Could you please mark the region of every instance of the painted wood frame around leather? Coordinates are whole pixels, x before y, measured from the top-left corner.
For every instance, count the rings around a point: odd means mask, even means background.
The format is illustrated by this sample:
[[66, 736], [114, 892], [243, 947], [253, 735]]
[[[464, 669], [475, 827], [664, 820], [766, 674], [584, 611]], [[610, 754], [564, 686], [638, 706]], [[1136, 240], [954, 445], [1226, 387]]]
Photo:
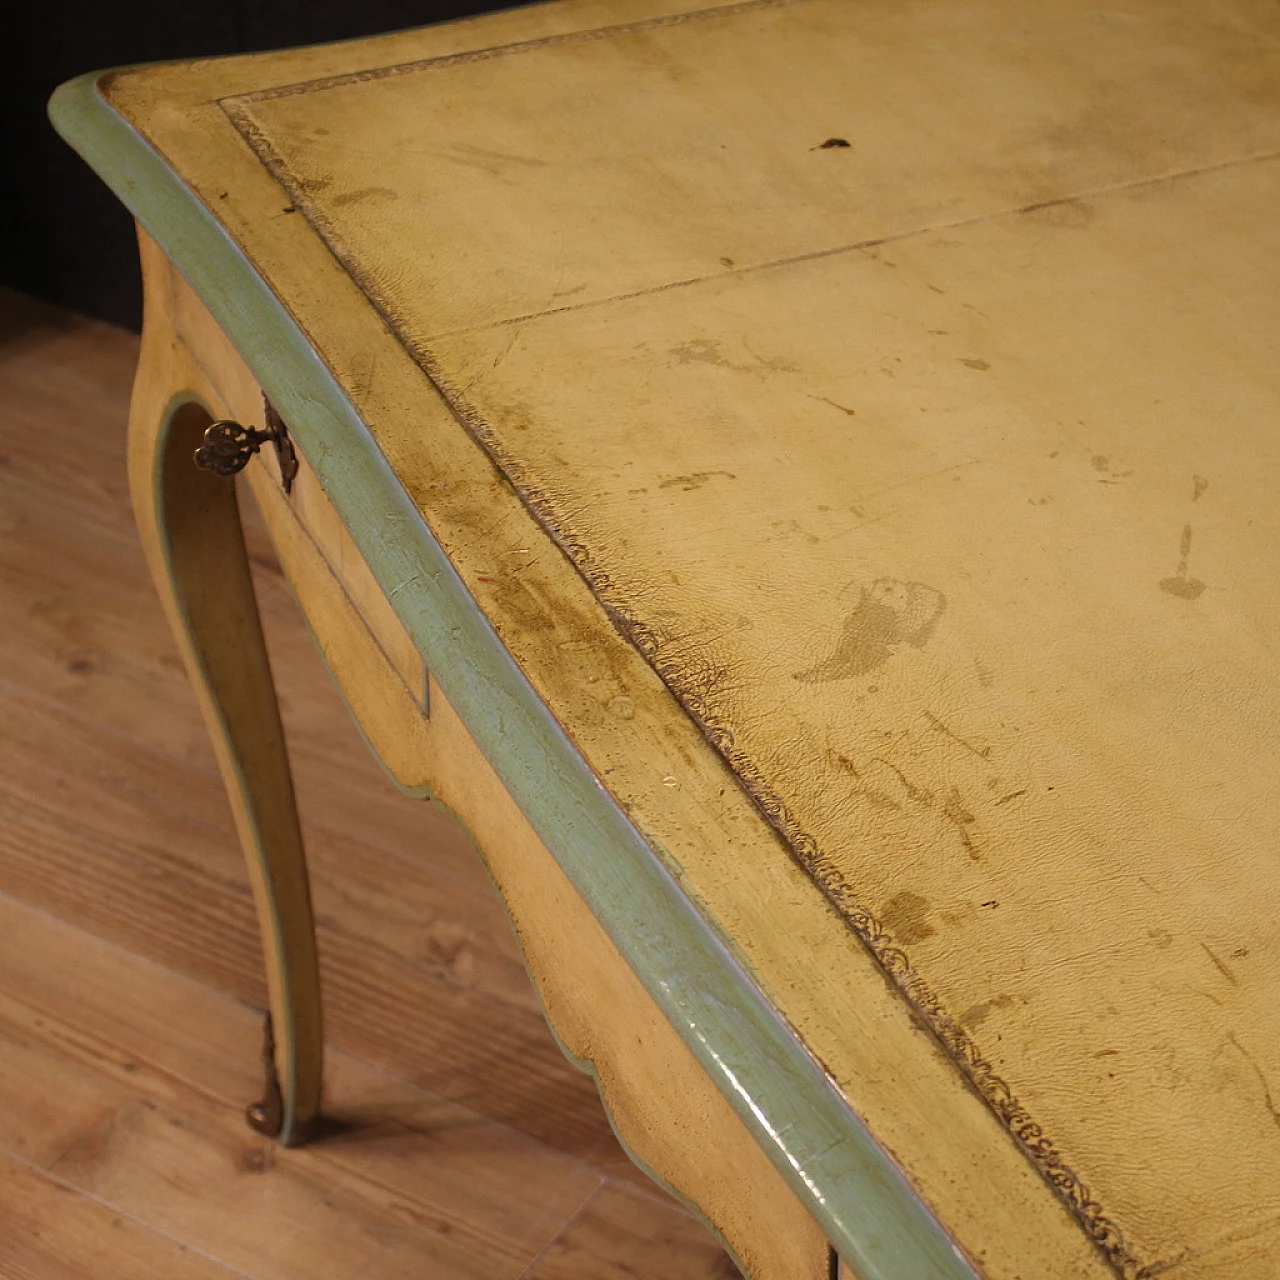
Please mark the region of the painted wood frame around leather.
[[773, 1007], [607, 792], [512, 659], [410, 500], [344, 392], [272, 290], [214, 216], [142, 135], [100, 95], [96, 71], [61, 85], [48, 106], [53, 123], [160, 245], [208, 307], [284, 417], [377, 579], [444, 690], [496, 772], [651, 995], [860, 1280], [973, 1280], [974, 1271], [839, 1090]]

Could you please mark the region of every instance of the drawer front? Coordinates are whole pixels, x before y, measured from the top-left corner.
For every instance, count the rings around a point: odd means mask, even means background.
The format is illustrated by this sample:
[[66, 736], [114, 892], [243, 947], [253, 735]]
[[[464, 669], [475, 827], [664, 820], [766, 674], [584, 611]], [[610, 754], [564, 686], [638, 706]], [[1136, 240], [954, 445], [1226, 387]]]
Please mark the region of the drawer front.
[[[298, 468], [285, 494], [277, 451], [268, 444], [249, 469], [250, 482], [264, 512], [269, 505], [274, 513], [282, 508], [272, 497], [284, 498], [283, 503], [350, 600], [385, 659], [404, 684], [410, 697], [426, 710], [427, 686], [425, 661], [380, 588], [303, 455], [294, 448]], [[288, 535], [278, 534], [270, 519], [273, 537]]]
[[[425, 661], [387, 600], [305, 458], [294, 446], [298, 467], [286, 490], [276, 449], [268, 443], [251, 461], [243, 473], [262, 513], [281, 565], [332, 673], [369, 745], [399, 786], [414, 794], [428, 794], [427, 742], [428, 676]], [[261, 390], [239, 355], [179, 274], [171, 271], [172, 316], [179, 337], [206, 378], [202, 392], [212, 413], [256, 428], [264, 425], [265, 403]]]
[[[263, 515], [280, 563], [329, 667], [357, 723], [376, 756], [401, 788], [419, 796], [430, 793], [430, 778], [426, 704], [428, 679], [425, 664], [379, 590], [304, 462], [287, 496], [270, 461], [248, 467], [250, 485]], [[294, 504], [300, 494], [307, 494], [307, 505]]]

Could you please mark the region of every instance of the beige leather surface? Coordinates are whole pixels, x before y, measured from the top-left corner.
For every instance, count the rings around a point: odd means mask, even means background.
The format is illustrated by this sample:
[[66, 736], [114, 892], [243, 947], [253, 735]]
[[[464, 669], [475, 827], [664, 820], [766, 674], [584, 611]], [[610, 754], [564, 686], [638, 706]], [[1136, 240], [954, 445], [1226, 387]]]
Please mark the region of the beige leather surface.
[[[1258, 4], [876, 4], [796, 0], [506, 48], [299, 82], [277, 73], [246, 81], [221, 107], [405, 347], [422, 363], [621, 626], [729, 762], [813, 878], [1121, 1275], [1280, 1276], [1280, 922], [1277, 917], [1276, 659], [1277, 391], [1280, 18]], [[909, 1127], [888, 1143], [990, 1275], [1085, 1275], [1089, 1264], [1058, 1246], [1027, 1264], [1046, 1227], [1005, 1250], [980, 1210], [928, 1166]], [[747, 842], [718, 850], [749, 878], [762, 873]], [[400, 474], [425, 493], [401, 426]], [[841, 988], [843, 972], [814, 975], [815, 990]], [[501, 628], [512, 591], [489, 603]], [[991, 1165], [996, 1194], [1017, 1180]], [[807, 1009], [799, 977], [787, 997]]]
[[[438, 343], [442, 366], [489, 371], [467, 394], [516, 474], [652, 660], [718, 742], [852, 925], [870, 941], [988, 1096], [1017, 1128], [1040, 1125], [1050, 1164], [1062, 1159], [1145, 1257], [1172, 1239], [1207, 1246], [1224, 1226], [1273, 1218], [1280, 1209], [1280, 922], [1277, 918], [1277, 669], [1280, 449], [1275, 433], [1279, 261], [1258, 253], [1274, 236], [1280, 164], [1272, 160], [1039, 214], [1019, 214], [863, 252], [704, 285], [535, 322], [496, 367], [506, 336], [492, 331]], [[630, 394], [658, 369], [663, 393], [644, 406]]]

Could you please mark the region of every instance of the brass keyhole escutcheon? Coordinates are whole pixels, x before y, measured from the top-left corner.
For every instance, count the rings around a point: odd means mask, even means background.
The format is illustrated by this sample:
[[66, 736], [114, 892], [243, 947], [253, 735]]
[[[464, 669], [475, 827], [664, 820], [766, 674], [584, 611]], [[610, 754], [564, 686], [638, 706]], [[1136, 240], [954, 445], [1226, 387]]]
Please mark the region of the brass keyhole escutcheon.
[[201, 445], [195, 450], [194, 461], [197, 466], [223, 476], [233, 476], [242, 470], [267, 441], [273, 441], [276, 447], [284, 491], [288, 493], [298, 469], [297, 458], [284, 423], [275, 409], [264, 397], [266, 428], [247, 427], [233, 420], [217, 420], [204, 431]]

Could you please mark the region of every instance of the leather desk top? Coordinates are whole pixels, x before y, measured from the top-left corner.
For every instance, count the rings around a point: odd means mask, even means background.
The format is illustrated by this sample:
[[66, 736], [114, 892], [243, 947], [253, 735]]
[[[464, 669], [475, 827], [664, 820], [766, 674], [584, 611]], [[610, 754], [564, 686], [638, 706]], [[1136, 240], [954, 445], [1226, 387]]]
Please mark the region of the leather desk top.
[[1280, 14], [1259, 4], [930, 2], [760, 1], [682, 14], [662, 3], [557, 5], [345, 46], [117, 75], [103, 90], [211, 208], [313, 339], [499, 635], [593, 768], [732, 945], [955, 1237], [989, 1276], [1280, 1276], [1280, 912], [1277, 908], [1280, 538], [1277, 336], [1280, 325]]

